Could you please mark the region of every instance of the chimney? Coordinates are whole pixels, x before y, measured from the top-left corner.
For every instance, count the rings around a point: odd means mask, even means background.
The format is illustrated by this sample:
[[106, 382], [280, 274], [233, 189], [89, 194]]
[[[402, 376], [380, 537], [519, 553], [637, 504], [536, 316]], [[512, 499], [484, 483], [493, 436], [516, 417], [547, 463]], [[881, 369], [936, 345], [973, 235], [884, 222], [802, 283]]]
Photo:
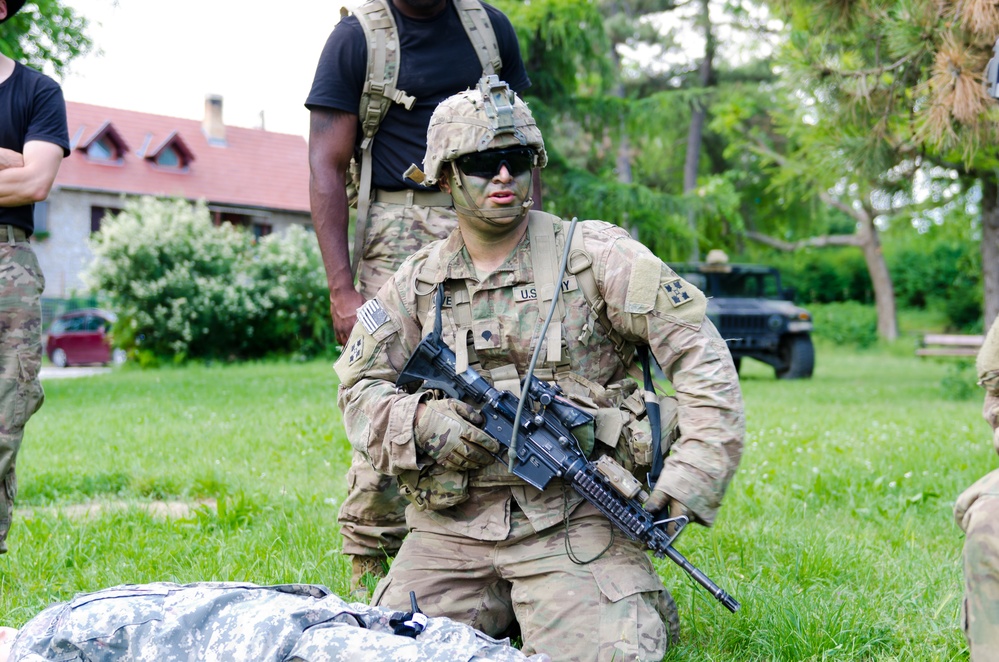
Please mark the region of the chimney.
[[202, 129], [210, 145], [226, 146], [226, 132], [222, 117], [222, 105], [223, 97], [220, 95], [208, 94], [205, 98], [205, 113], [202, 125]]

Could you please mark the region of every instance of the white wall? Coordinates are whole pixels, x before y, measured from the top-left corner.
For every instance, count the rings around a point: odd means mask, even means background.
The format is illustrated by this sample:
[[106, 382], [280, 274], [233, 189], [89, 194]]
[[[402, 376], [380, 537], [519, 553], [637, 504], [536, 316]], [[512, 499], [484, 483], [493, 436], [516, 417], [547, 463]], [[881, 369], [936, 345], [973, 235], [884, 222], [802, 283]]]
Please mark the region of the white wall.
[[[46, 285], [43, 296], [49, 298], [65, 298], [74, 293], [83, 294], [87, 293], [81, 277], [93, 257], [88, 245], [91, 223], [91, 207], [96, 206], [116, 208], [123, 208], [126, 203], [121, 195], [60, 189], [52, 191], [48, 199], [48, 236], [44, 238], [33, 237], [31, 241], [46, 280]], [[274, 211], [259, 218], [260, 222], [270, 224], [274, 233], [283, 233], [292, 223], [312, 227], [310, 214]]]

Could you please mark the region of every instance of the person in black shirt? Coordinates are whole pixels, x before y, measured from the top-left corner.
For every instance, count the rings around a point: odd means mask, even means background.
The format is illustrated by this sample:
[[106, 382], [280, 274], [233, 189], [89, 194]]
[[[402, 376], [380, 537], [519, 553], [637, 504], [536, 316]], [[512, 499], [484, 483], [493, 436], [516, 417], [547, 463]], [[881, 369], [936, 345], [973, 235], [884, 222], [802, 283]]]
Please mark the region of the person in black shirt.
[[[404, 177], [404, 170], [424, 157], [429, 120], [438, 103], [454, 94], [476, 86], [484, 70], [478, 49], [463, 27], [460, 7], [484, 12], [494, 36], [500, 67], [494, 72], [518, 92], [530, 86], [513, 26], [504, 14], [488, 4], [479, 5], [468, 0], [370, 0], [357, 11], [381, 11], [384, 23], [392, 21], [398, 28], [399, 68], [395, 87], [414, 99], [411, 108], [392, 101], [373, 139], [371, 151], [371, 205], [365, 230], [357, 230], [364, 245], [356, 259], [358, 283], [355, 288], [348, 247], [349, 216], [346, 173], [352, 157], [362, 158], [363, 130], [359, 119], [367, 76], [368, 60], [375, 47], [368, 42], [357, 14], [345, 17], [336, 25], [321, 55], [306, 105], [310, 112], [310, 193], [312, 217], [328, 280], [333, 321], [338, 342], [345, 343], [356, 320], [355, 311], [388, 280], [405, 258], [429, 242], [446, 237], [458, 222], [449, 196], [436, 187], [421, 187]], [[344, 553], [352, 558], [352, 589], [356, 598], [364, 595], [363, 575], [383, 576], [385, 555], [394, 556], [406, 533], [404, 509], [407, 502], [398, 493], [394, 478], [377, 475], [362, 456], [356, 453], [347, 477], [348, 494], [338, 514]]]
[[[38, 377], [42, 356], [41, 333], [41, 297], [44, 287], [44, 278], [28, 239], [34, 232], [33, 213], [34, 203], [44, 200], [48, 195], [62, 160], [70, 152], [65, 104], [61, 90], [54, 81], [40, 73], [0, 54], [0, 554], [7, 552], [6, 539], [10, 527], [16, 490], [15, 462], [27, 420], [41, 406], [44, 396]], [[25, 0], [0, 0], [0, 24], [20, 9]]]

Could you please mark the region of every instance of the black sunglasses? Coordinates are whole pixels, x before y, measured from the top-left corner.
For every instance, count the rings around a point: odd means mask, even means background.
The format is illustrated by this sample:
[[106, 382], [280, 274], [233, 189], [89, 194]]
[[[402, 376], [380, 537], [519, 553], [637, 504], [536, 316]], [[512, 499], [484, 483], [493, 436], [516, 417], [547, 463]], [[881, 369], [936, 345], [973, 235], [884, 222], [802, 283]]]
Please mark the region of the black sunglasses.
[[455, 162], [461, 171], [470, 176], [490, 179], [500, 172], [501, 167], [505, 165], [511, 176], [516, 177], [533, 168], [535, 164], [535, 151], [529, 147], [513, 147], [504, 149], [498, 149], [464, 155], [458, 158]]

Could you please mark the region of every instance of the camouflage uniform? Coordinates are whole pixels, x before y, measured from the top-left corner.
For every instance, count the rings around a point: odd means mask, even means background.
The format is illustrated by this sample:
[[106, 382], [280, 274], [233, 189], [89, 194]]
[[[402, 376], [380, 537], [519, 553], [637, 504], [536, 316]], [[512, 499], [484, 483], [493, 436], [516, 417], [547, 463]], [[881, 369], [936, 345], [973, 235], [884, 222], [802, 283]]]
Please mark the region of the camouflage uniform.
[[[966, 534], [964, 553], [965, 596], [963, 607], [965, 632], [973, 662], [998, 659], [999, 653], [999, 468], [989, 473], [960, 495], [955, 505], [955, 518]], [[994, 431], [993, 445], [999, 453], [999, 320], [995, 320], [978, 356], [977, 367], [980, 382], [986, 389], [983, 415]]]
[[[469, 473], [443, 472], [416, 448], [414, 419], [423, 395], [398, 392], [393, 384], [412, 350], [434, 325], [433, 311], [420, 318], [421, 297], [442, 281], [448, 290], [443, 315], [443, 339], [457, 352], [468, 341], [469, 360], [487, 380], [509, 379], [510, 370], [525, 375], [539, 327], [547, 312], [539, 303], [529, 232], [502, 266], [480, 281], [458, 230], [445, 241], [422, 250], [406, 262], [363, 312], [336, 367], [341, 381], [339, 400], [349, 437], [379, 473], [397, 475], [412, 493], [426, 494], [422, 510], [411, 504], [406, 512], [409, 533], [389, 573], [377, 589], [372, 603], [403, 609], [409, 590], [419, 590], [426, 613], [451, 617], [496, 635], [516, 618], [524, 635], [524, 651], [557, 654], [560, 660], [660, 660], [668, 646], [664, 611], [669, 599], [643, 549], [617, 532], [612, 540], [611, 526], [573, 491], [556, 479], [541, 493], [510, 473], [501, 461]], [[725, 343], [705, 315], [706, 298], [620, 228], [596, 220], [577, 225], [610, 325], [629, 343], [647, 344], [678, 393], [680, 434], [662, 472], [671, 496], [684, 504], [695, 520], [710, 526], [741, 455], [745, 417], [736, 372]], [[617, 349], [572, 275], [562, 285], [561, 362], [543, 364], [535, 375], [558, 383], [570, 400], [597, 413], [593, 457], [609, 453], [638, 474], [649, 460], [650, 428], [633, 405], [634, 383], [627, 378], [631, 354]], [[471, 319], [459, 323], [453, 303], [462, 292], [468, 295]], [[554, 228], [557, 251], [560, 256], [567, 228], [557, 221]], [[550, 334], [540, 340], [545, 357]]]
[[44, 278], [36, 257], [23, 232], [7, 227], [16, 238], [13, 242], [0, 235], [0, 554], [7, 551], [6, 538], [9, 531], [17, 488], [15, 465], [27, 420], [42, 404], [44, 395], [38, 376], [42, 359], [40, 298], [44, 288]]
[[[251, 660], [255, 662], [354, 662], [366, 660], [416, 660], [438, 662], [520, 662], [530, 659], [503, 641], [494, 640], [464, 625], [440, 618], [429, 618], [424, 631], [414, 638], [395, 635], [391, 619], [400, 616], [398, 612], [345, 602], [320, 585], [257, 586], [250, 583], [151, 584], [121, 586], [76, 596], [72, 601], [51, 606], [32, 619], [19, 632], [11, 650], [10, 662], [29, 662], [87, 660], [98, 662], [126, 659], [140, 662]], [[537, 657], [532, 662], [546, 662], [547, 658]]]
[[[359, 264], [359, 292], [366, 300], [371, 299], [396, 270], [405, 258], [435, 240], [443, 238], [457, 225], [455, 211], [451, 207], [413, 205], [376, 202], [371, 207], [363, 256]], [[404, 512], [407, 501], [399, 495], [394, 477], [378, 475], [363, 456], [355, 451], [347, 477], [348, 492], [338, 514], [343, 540], [343, 553], [358, 556], [377, 554], [379, 550], [389, 555], [395, 555], [406, 533]]]

